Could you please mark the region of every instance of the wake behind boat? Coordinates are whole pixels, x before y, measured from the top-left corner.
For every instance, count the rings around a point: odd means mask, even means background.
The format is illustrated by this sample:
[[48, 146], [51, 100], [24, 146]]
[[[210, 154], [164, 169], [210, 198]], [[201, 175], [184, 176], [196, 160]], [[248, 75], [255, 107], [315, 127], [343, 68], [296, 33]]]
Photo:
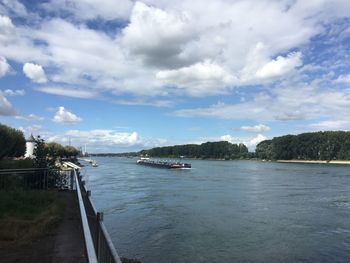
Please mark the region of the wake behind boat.
[[139, 160], [137, 160], [137, 164], [153, 167], [159, 168], [172, 169], [189, 169], [191, 168], [191, 164], [187, 163], [173, 162], [157, 160], [152, 160], [148, 158], [142, 158]]

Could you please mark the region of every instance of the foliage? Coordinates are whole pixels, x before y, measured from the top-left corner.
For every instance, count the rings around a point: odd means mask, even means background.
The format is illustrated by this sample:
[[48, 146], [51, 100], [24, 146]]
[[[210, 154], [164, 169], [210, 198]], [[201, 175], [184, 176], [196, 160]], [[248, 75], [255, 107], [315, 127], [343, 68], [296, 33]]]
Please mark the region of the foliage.
[[36, 140], [36, 146], [34, 152], [34, 156], [36, 156], [35, 161], [35, 167], [43, 167], [54, 166], [54, 163], [57, 158], [61, 158], [65, 157], [67, 158], [76, 157], [79, 153], [79, 151], [75, 148], [71, 146], [65, 146], [65, 147], [60, 144], [54, 142], [46, 143], [45, 143], [43, 139], [41, 139], [39, 135]]
[[231, 159], [246, 158], [248, 155], [248, 151], [247, 147], [243, 144], [232, 144], [226, 141], [220, 141], [218, 142], [207, 142], [199, 145], [193, 144], [170, 146], [153, 148], [149, 150], [142, 150], [139, 154], [148, 156], [153, 157], [170, 157], [177, 158], [181, 156], [188, 158], [199, 158], [206, 159], [210, 158], [217, 159]]
[[46, 147], [47, 152], [48, 156], [57, 157], [63, 157], [64, 155], [64, 147], [62, 145], [55, 142], [49, 142], [51, 143], [46, 143], [45, 147]]
[[26, 146], [26, 142], [22, 131], [0, 124], [0, 159], [4, 158], [5, 157], [16, 157], [23, 156], [25, 152]]
[[48, 150], [43, 139], [38, 136], [35, 141], [36, 142], [36, 146], [34, 149], [34, 157], [35, 155], [34, 162], [34, 166], [37, 168], [47, 168], [49, 164], [47, 158]]
[[[22, 131], [0, 124], [0, 159], [7, 157], [19, 157], [24, 155], [26, 148], [26, 141]], [[47, 167], [46, 157], [60, 158], [67, 157], [65, 158], [76, 157], [80, 152], [75, 148], [71, 146], [63, 146], [57, 143], [53, 142], [45, 144], [44, 140], [38, 136], [36, 140], [36, 146], [34, 150], [35, 162], [35, 167]]]
[[64, 156], [68, 158], [71, 157], [76, 157], [79, 153], [79, 152], [75, 147], [71, 146], [65, 146], [64, 149]]
[[266, 140], [258, 144], [256, 148], [256, 157], [263, 159], [270, 159], [274, 160], [279, 159], [288, 160], [292, 159], [309, 160], [332, 160], [336, 159], [341, 160], [346, 160], [350, 158], [350, 132], [340, 131], [328, 131], [324, 132], [306, 133], [296, 135], [288, 135], [274, 138], [271, 140]]
[[79, 153], [79, 152], [75, 147], [71, 146], [62, 146], [62, 145], [55, 142], [50, 142], [45, 145], [46, 149], [47, 149], [47, 153], [49, 157], [58, 157], [62, 158], [65, 157], [67, 158], [72, 157], [76, 157]]

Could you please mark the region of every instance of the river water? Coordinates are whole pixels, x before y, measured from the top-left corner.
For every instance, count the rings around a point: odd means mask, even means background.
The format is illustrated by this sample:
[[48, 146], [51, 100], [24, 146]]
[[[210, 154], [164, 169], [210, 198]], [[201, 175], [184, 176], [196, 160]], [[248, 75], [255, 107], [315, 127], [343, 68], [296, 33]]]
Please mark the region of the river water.
[[290, 164], [249, 161], [213, 161], [191, 160], [192, 170], [167, 170], [136, 165], [136, 159], [112, 157], [96, 158], [99, 168], [86, 167], [82, 173], [85, 178], [88, 189], [92, 190], [92, 198], [95, 205], [105, 216], [104, 221], [120, 256], [139, 259], [144, 263], [193, 262], [350, 262], [350, 166], [315, 164]]

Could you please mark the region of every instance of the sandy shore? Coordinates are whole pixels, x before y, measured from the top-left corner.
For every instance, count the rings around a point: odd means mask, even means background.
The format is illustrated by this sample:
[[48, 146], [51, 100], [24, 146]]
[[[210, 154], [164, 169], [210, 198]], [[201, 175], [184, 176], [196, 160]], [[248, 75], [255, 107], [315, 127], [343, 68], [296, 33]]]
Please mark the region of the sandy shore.
[[350, 165], [350, 160], [333, 160], [329, 161], [319, 160], [277, 160], [277, 162], [286, 163], [301, 163], [318, 164], [339, 164]]

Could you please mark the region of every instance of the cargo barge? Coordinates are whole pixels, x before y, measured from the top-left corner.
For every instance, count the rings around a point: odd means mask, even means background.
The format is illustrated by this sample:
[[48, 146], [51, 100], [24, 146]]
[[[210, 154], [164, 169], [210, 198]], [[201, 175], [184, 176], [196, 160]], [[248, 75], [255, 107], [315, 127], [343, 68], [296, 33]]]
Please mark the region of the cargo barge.
[[153, 167], [159, 168], [172, 169], [189, 169], [191, 168], [191, 164], [187, 163], [173, 162], [158, 160], [152, 160], [148, 158], [141, 158], [141, 159], [137, 161], [137, 164]]

